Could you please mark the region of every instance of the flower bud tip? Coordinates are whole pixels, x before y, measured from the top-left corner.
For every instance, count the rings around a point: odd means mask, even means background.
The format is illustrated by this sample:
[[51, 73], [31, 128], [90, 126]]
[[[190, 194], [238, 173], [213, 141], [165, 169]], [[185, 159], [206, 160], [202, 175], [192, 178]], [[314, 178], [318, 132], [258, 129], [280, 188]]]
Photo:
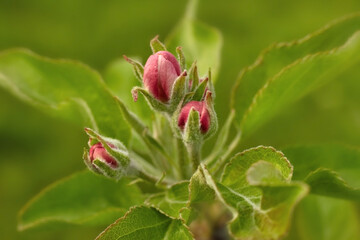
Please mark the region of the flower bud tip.
[[154, 97], [162, 102], [168, 102], [170, 98], [172, 87], [175, 81], [181, 73], [180, 65], [174, 55], [167, 51], [159, 51], [149, 57], [146, 63], [144, 68], [143, 83], [145, 87], [151, 94]]
[[208, 111], [204, 102], [200, 101], [192, 101], [188, 103], [181, 109], [178, 120], [178, 125], [182, 130], [184, 129], [189, 117], [189, 113], [192, 111], [196, 111], [199, 113], [200, 121], [200, 126], [202, 133], [206, 133], [208, 130], [210, 126], [210, 116]]

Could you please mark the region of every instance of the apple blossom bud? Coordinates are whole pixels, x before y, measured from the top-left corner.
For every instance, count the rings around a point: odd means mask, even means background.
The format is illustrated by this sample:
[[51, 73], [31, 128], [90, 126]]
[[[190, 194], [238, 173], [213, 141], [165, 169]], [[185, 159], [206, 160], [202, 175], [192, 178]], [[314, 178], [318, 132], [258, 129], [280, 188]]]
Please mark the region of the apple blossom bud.
[[144, 69], [143, 82], [145, 87], [154, 97], [162, 102], [168, 102], [171, 96], [172, 87], [175, 81], [181, 73], [181, 69], [179, 64], [177, 60], [170, 52], [164, 51], [159, 51], [149, 57], [145, 65]]
[[183, 130], [188, 120], [189, 114], [191, 110], [192, 109], [196, 110], [199, 114], [200, 120], [200, 128], [202, 133], [206, 133], [209, 129], [210, 125], [210, 115], [206, 107], [206, 106], [205, 102], [201, 101], [192, 101], [188, 103], [181, 109], [178, 120], [178, 126]]
[[[89, 154], [89, 158], [91, 162], [91, 163], [95, 160], [93, 159], [98, 159], [102, 161], [107, 163], [110, 167], [114, 168], [118, 167], [118, 164], [115, 158], [110, 155], [106, 150], [103, 145], [99, 142], [90, 147]], [[115, 148], [115, 146], [109, 143], [108, 144], [111, 148]]]
[[85, 147], [83, 158], [86, 165], [90, 170], [98, 174], [100, 174], [118, 181], [123, 175], [127, 173], [130, 163], [129, 154], [125, 146], [118, 140], [102, 136], [93, 130], [89, 128], [85, 128], [85, 132], [89, 135], [89, 139], [88, 144], [90, 148], [88, 151]]

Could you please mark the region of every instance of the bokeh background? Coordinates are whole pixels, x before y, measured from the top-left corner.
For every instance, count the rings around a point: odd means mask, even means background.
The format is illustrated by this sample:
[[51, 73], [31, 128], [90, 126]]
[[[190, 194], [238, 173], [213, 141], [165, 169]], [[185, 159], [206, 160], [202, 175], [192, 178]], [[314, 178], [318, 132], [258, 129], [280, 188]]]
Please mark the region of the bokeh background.
[[[152, 0], [123, 1], [113, 0], [31, 0], [0, 0], [0, 50], [16, 47], [26, 47], [42, 55], [57, 58], [68, 58], [82, 61], [100, 72], [104, 71], [108, 64], [124, 55], [135, 56], [145, 59], [150, 53], [149, 40], [159, 33], [161, 40], [168, 35], [184, 13], [187, 1]], [[82, 152], [87, 140], [82, 127], [51, 117], [23, 103], [0, 88], [0, 239], [93, 239], [102, 229], [76, 228], [60, 230], [17, 232], [16, 227], [17, 213], [26, 202], [43, 188], [54, 181], [84, 168], [82, 160]], [[261, 50], [274, 42], [287, 41], [302, 37], [334, 19], [360, 10], [360, 0], [303, 0], [299, 1], [277, 0], [204, 0], [199, 3], [197, 18], [202, 21], [219, 29], [224, 37], [221, 66], [216, 87], [217, 91], [216, 108], [222, 124], [228, 111], [229, 92], [240, 70], [254, 61]], [[288, 107], [284, 112], [262, 128], [240, 148], [244, 148], [261, 144], [281, 148], [287, 145], [302, 143], [337, 142], [354, 146], [360, 146], [360, 82], [349, 77], [336, 81], [323, 87], [299, 102]], [[318, 239], [339, 239], [334, 229], [319, 229]], [[333, 226], [338, 226], [338, 231], [345, 231], [350, 237], [344, 239], [354, 239], [354, 226], [348, 231], [349, 226], [341, 226], [341, 219]], [[340, 207], [351, 207], [360, 214], [359, 207], [340, 200], [328, 200]], [[317, 211], [325, 211], [330, 217], [333, 213], [326, 212], [326, 205], [319, 204]], [[355, 223], [359, 223], [359, 215], [338, 217], [351, 217]], [[296, 233], [292, 233], [289, 238], [296, 239]]]

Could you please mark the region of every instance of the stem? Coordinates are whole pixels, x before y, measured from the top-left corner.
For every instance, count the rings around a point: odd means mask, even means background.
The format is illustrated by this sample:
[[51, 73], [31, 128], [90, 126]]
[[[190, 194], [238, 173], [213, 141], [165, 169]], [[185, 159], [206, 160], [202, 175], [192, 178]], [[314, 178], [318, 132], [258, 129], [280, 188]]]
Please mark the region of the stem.
[[[142, 171], [138, 171], [138, 177], [146, 181], [153, 183], [157, 186], [161, 188], [166, 188], [168, 184], [165, 180], [164, 182], [163, 179], [156, 179], [155, 177], [149, 175]], [[163, 176], [161, 177], [163, 178]]]
[[186, 152], [184, 144], [181, 139], [177, 138], [177, 143], [178, 159], [178, 163], [180, 171], [179, 173], [182, 179], [186, 179], [187, 177], [187, 171], [186, 156]]
[[[165, 172], [160, 173], [158, 169], [154, 168], [154, 166], [145, 160], [140, 157], [142, 156], [137, 155], [135, 152], [131, 151], [130, 153], [130, 157], [132, 160], [132, 164], [130, 164], [129, 168], [127, 171], [130, 177], [131, 176], [137, 176], [137, 177], [147, 181], [153, 183], [157, 186], [165, 187], [169, 185], [176, 181], [170, 176], [169, 175], [166, 179], [165, 176]], [[158, 177], [161, 176], [160, 178]]]
[[189, 152], [189, 157], [192, 163], [193, 167], [193, 171], [194, 173], [197, 169], [200, 163], [201, 155], [201, 143], [197, 142], [193, 143], [187, 144], [188, 154]]
[[[174, 170], [175, 168], [178, 172], [179, 171], [178, 167], [171, 157], [169, 156], [167, 152], [163, 153], [160, 151], [158, 151], [158, 155], [154, 157], [159, 161], [157, 161], [160, 166], [162, 165], [163, 169], [171, 171], [169, 173], [174, 175]], [[154, 139], [159, 138], [159, 136], [164, 136], [164, 126], [162, 123], [162, 115], [158, 114], [155, 114], [155, 118], [154, 133]], [[161, 139], [159, 139], [157, 140], [161, 143], [162, 142]], [[165, 118], [168, 119], [168, 118], [165, 114]], [[159, 155], [160, 153], [160, 157]]]

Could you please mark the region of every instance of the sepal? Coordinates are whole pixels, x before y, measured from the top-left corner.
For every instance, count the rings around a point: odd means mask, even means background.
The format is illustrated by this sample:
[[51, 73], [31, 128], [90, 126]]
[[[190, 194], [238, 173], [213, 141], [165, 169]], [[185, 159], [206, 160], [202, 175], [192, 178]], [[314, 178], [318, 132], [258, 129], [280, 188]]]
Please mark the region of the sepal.
[[85, 164], [89, 169], [90, 170], [98, 174], [101, 174], [99, 170], [93, 165], [89, 157], [89, 153], [88, 149], [84, 148], [83, 159]]
[[176, 109], [179, 104], [183, 99], [186, 93], [186, 88], [185, 90], [187, 72], [185, 70], [175, 81], [171, 92], [170, 105], [169, 107], [170, 113], [173, 113]]
[[212, 77], [211, 68], [209, 68], [208, 75], [208, 84], [209, 90], [212, 94], [211, 96], [213, 100], [215, 99], [216, 95], [215, 88], [213, 84]]
[[181, 68], [182, 71], [186, 70], [186, 62], [184, 54], [182, 50], [182, 47], [177, 47], [176, 50], [178, 57], [178, 58]]
[[202, 138], [202, 136], [200, 128], [201, 128], [200, 123], [200, 115], [198, 111], [197, 111], [193, 108], [192, 107], [189, 113], [188, 119], [185, 125], [183, 136], [183, 141], [187, 144], [192, 143], [201, 142]]
[[196, 60], [192, 65], [189, 72], [190, 72], [189, 77], [189, 88], [187, 88], [191, 91], [194, 91], [198, 85], [199, 83], [199, 76], [197, 66]]
[[138, 98], [138, 93], [140, 92], [144, 97], [148, 103], [151, 108], [156, 111], [165, 112], [169, 112], [170, 110], [168, 105], [158, 100], [151, 95], [147, 90], [140, 87], [135, 87], [131, 90], [134, 101], [136, 102]]
[[206, 78], [200, 82], [200, 83], [196, 88], [194, 94], [192, 98], [192, 101], [202, 101], [205, 96], [208, 89], [207, 84], [208, 86], [209, 79], [207, 78]]
[[155, 54], [156, 52], [163, 51], [167, 51], [165, 46], [158, 38], [158, 36], [156, 36], [150, 41], [150, 45], [153, 53]]
[[139, 62], [130, 58], [129, 58], [125, 55], [123, 55], [124, 59], [128, 62], [133, 65], [133, 68], [134, 74], [138, 80], [142, 83], [143, 81], [144, 68], [142, 64]]
[[104, 162], [98, 159], [95, 159], [92, 163], [98, 170], [100, 174], [107, 177], [112, 179], [117, 180], [121, 179], [126, 173], [127, 172], [122, 169], [116, 169], [112, 168]]
[[204, 136], [204, 139], [206, 139], [214, 135], [218, 129], [218, 121], [215, 109], [214, 108], [214, 101], [212, 97], [212, 92], [210, 91], [206, 91], [205, 99], [204, 99], [206, 107], [207, 111], [208, 110], [210, 117], [210, 125], [209, 129]]

